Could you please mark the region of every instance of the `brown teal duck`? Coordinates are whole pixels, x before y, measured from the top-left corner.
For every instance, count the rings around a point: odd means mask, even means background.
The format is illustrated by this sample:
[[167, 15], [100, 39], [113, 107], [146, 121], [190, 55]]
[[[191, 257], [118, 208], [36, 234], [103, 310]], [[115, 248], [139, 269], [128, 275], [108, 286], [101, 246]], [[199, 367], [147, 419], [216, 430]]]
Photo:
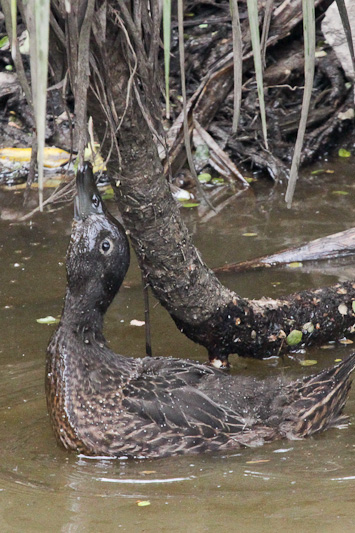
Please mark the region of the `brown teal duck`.
[[67, 255], [67, 288], [61, 320], [48, 346], [46, 374], [46, 390], [49, 413], [57, 439], [67, 448], [89, 455], [106, 456], [153, 457], [230, 450], [283, 438], [300, 439], [344, 422], [342, 412], [351, 383], [350, 375], [355, 366], [355, 353], [333, 368], [296, 381], [288, 382], [284, 379], [257, 380], [253, 378], [233, 376], [227, 372], [189, 360], [159, 357], [129, 358], [112, 352], [107, 346], [102, 332], [104, 315], [122, 283], [129, 265], [129, 248], [124, 229], [106, 210], [94, 182], [91, 167], [87, 165], [78, 172], [73, 228]]

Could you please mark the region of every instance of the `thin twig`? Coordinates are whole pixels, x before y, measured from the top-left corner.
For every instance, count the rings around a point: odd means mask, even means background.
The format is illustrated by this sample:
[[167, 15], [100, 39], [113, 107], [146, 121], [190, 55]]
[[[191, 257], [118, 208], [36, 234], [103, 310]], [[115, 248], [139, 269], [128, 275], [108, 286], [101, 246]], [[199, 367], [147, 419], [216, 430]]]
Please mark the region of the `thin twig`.
[[239, 15], [238, 4], [238, 0], [230, 0], [232, 16], [232, 25], [233, 47], [233, 60], [234, 82], [234, 89], [233, 93], [234, 97], [234, 103], [232, 129], [234, 134], [237, 130], [239, 121], [242, 95], [242, 67], [243, 63], [242, 50], [242, 36]]
[[[75, 185], [75, 180], [73, 179], [63, 187], [60, 186], [56, 188], [54, 192], [43, 202], [42, 207], [46, 205], [60, 201], [65, 197], [70, 194], [74, 195]], [[40, 207], [38, 206], [28, 213], [19, 218], [18, 221], [22, 222], [32, 218], [34, 214], [40, 211]]]
[[[135, 49], [138, 59], [138, 67], [140, 75], [146, 83], [149, 79], [148, 70], [148, 59], [141, 39], [140, 32], [134, 23], [127, 7], [124, 0], [116, 0], [128, 31], [133, 41]], [[112, 10], [115, 12], [117, 10]]]
[[140, 34], [140, 38], [142, 38], [142, 1], [140, 0], [133, 0], [133, 16], [135, 25], [139, 34]]
[[179, 24], [178, 28], [179, 38], [180, 72], [181, 78], [181, 85], [183, 101], [183, 123], [184, 139], [187, 158], [190, 170], [196, 184], [197, 189], [202, 197], [211, 208], [215, 209], [206, 196], [198, 179], [193, 160], [191, 148], [190, 137], [187, 114], [187, 101], [186, 90], [185, 67], [184, 35], [183, 24], [183, 0], [178, 0], [178, 20]]
[[131, 65], [131, 61], [127, 61], [130, 71], [130, 75], [127, 84], [126, 96], [125, 103], [125, 107], [119, 122], [116, 128], [116, 133], [120, 128], [126, 115], [129, 105], [131, 94], [132, 87], [137, 70], [138, 61], [137, 56], [134, 50], [128, 33], [119, 14], [116, 11], [115, 15], [116, 19], [122, 30], [125, 36], [127, 44], [132, 56], [134, 63], [133, 68]]
[[148, 58], [152, 66], [155, 62], [154, 71], [156, 72], [158, 71], [157, 67], [159, 46], [160, 42], [160, 30], [161, 24], [162, 10], [160, 6], [160, 2], [156, 0], [150, 0], [151, 10], [151, 17], [153, 24], [153, 30], [149, 50], [149, 54]]
[[264, 69], [266, 64], [265, 58], [266, 56], [267, 42], [270, 26], [271, 19], [272, 15], [274, 0], [267, 0], [265, 7], [264, 14], [264, 18], [262, 31], [261, 42], [260, 49], [261, 47], [261, 55]]
[[[109, 96], [110, 100], [108, 100], [109, 85], [106, 86], [97, 66], [96, 62], [92, 56], [91, 61], [91, 66], [95, 76], [91, 77], [95, 80], [91, 84], [91, 89], [96, 97], [98, 102], [100, 102], [101, 107], [106, 117], [110, 128], [111, 137], [111, 143], [105, 163], [106, 166], [108, 161], [109, 160], [114, 146], [115, 146], [116, 152], [118, 159], [118, 171], [121, 171], [121, 157], [116, 135], [116, 127], [118, 119], [112, 95]], [[103, 139], [100, 145], [103, 145], [104, 141]], [[98, 82], [100, 83], [100, 87], [98, 86]]]

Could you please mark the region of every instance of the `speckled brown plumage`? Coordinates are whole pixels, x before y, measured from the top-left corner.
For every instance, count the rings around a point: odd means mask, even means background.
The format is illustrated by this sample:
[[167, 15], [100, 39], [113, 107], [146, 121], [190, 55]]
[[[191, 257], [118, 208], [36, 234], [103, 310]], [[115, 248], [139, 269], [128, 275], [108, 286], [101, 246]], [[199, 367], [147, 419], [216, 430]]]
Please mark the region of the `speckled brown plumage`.
[[350, 375], [355, 366], [355, 354], [335, 367], [313, 376], [289, 383], [279, 379], [258, 380], [230, 375], [226, 372], [191, 361], [172, 358], [151, 358], [133, 359], [113, 353], [106, 345], [102, 332], [103, 317], [124, 278], [129, 262], [129, 249], [123, 227], [106, 212], [94, 183], [90, 166], [78, 172], [77, 185], [76, 215], [67, 256], [68, 287], [61, 321], [48, 346], [46, 376], [47, 403], [53, 427], [58, 440], [66, 447], [90, 455], [152, 457], [235, 449], [281, 438], [301, 438], [340, 423], [343, 419], [341, 414], [350, 386]]

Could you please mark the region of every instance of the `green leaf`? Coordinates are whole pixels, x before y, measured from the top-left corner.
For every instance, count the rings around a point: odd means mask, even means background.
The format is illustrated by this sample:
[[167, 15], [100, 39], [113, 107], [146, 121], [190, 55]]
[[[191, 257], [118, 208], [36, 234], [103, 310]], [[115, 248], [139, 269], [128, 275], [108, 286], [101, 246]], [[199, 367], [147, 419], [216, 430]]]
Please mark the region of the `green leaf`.
[[343, 148], [340, 148], [338, 152], [339, 157], [345, 158], [349, 158], [351, 155], [351, 153], [347, 150]]
[[146, 500], [147, 501], [139, 501], [137, 502], [137, 506], [142, 507], [148, 506], [151, 505], [150, 501]]
[[9, 39], [7, 35], [5, 36], [4, 37], [0, 39], [0, 48], [4, 47], [3, 46], [8, 44], [9, 43]]
[[181, 204], [182, 206], [187, 208], [198, 207], [199, 205], [199, 203], [195, 202], [196, 203], [190, 202], [181, 202]]
[[13, 69], [13, 66], [11, 65], [6, 65], [5, 68], [5, 70], [10, 71], [14, 70]]
[[112, 188], [113, 187], [109, 187], [102, 195], [101, 193], [101, 197], [104, 201], [105, 200], [113, 199], [114, 197], [114, 192]]
[[212, 179], [212, 183], [217, 185], [219, 184], [223, 184], [225, 183], [224, 179], [220, 177], [221, 178], [214, 178]]
[[288, 269], [289, 268], [299, 268], [303, 266], [303, 263], [301, 262], [291, 262], [286, 265]]
[[59, 323], [59, 319], [54, 318], [53, 316], [47, 316], [42, 318], [36, 319], [36, 322], [42, 324], [52, 324]]
[[286, 341], [289, 346], [293, 346], [299, 344], [302, 340], [302, 336], [303, 336], [301, 331], [294, 329], [296, 330], [292, 330], [288, 336], [287, 335]]
[[352, 309], [355, 314], [355, 300], [353, 301], [352, 302]]
[[318, 169], [311, 172], [311, 175], [316, 175], [325, 173], [326, 174], [334, 174], [335, 172], [334, 170], [330, 169]]
[[198, 180], [202, 183], [206, 183], [210, 182], [212, 178], [210, 174], [208, 173], [202, 173], [198, 175]]
[[339, 190], [337, 191], [332, 191], [332, 194], [340, 195], [344, 195], [343, 196], [350, 194], [348, 192]]
[[254, 237], [258, 235], [259, 234], [252, 232], [247, 233], [249, 232], [245, 233], [243, 233], [242, 236], [247, 237]]
[[200, 24], [198, 27], [202, 29], [207, 28], [208, 28], [208, 24], [206, 23], [202, 23], [204, 24]]
[[318, 169], [313, 171], [312, 170], [311, 175], [316, 175], [324, 173], [326, 171], [323, 169]]
[[304, 361], [300, 361], [300, 365], [303, 366], [312, 366], [317, 364], [319, 362], [316, 360], [302, 360]]

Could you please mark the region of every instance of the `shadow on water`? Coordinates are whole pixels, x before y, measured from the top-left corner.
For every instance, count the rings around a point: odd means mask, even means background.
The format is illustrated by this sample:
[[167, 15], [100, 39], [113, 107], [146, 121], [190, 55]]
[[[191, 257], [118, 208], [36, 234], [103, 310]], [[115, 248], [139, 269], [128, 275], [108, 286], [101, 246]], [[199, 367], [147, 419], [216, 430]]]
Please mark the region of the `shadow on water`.
[[[355, 529], [355, 426], [335, 429], [309, 440], [291, 442], [281, 441], [259, 448], [241, 450], [227, 456], [211, 455], [135, 461], [92, 459], [69, 454], [57, 446], [49, 426], [44, 397], [44, 352], [53, 326], [39, 325], [36, 318], [60, 314], [65, 285], [64, 257], [70, 231], [72, 207], [35, 217], [31, 224], [0, 220], [0, 316], [1, 320], [0, 355], [0, 531], [9, 532], [110, 532], [114, 531], [151, 532], [259, 531], [349, 531]], [[353, 197], [355, 164], [347, 162], [325, 164], [336, 171], [336, 180], [329, 174], [307, 178], [299, 185], [293, 210], [287, 210], [281, 199], [275, 198], [271, 206], [269, 182], [255, 186], [255, 191], [230, 201], [219, 216], [205, 217], [193, 209], [184, 214], [197, 244], [210, 267], [252, 258], [354, 226]], [[355, 278], [352, 261], [292, 269], [275, 269], [223, 277], [223, 282], [247, 297], [280, 296], [305, 288], [331, 284], [339, 280]], [[144, 330], [128, 325], [133, 318], [143, 320], [140, 275], [134, 262], [124, 286], [109, 312], [106, 323], [106, 334], [114, 351], [136, 356], [144, 353]], [[335, 342], [326, 349], [311, 349], [306, 356], [319, 362], [314, 368], [304, 368], [296, 361], [302, 354], [282, 360], [252, 361], [233, 358], [234, 371], [261, 377], [283, 373], [295, 377], [318, 370], [351, 353], [352, 347]], [[206, 353], [179, 333], [165, 311], [153, 304], [153, 349], [155, 355], [172, 355], [205, 360]], [[0, 203], [7, 213], [21, 201], [11, 192], [1, 192]], [[346, 411], [355, 424], [355, 396], [352, 390]], [[332, 194], [338, 190], [347, 191], [348, 195]], [[139, 501], [149, 501], [150, 505], [138, 506]]]

